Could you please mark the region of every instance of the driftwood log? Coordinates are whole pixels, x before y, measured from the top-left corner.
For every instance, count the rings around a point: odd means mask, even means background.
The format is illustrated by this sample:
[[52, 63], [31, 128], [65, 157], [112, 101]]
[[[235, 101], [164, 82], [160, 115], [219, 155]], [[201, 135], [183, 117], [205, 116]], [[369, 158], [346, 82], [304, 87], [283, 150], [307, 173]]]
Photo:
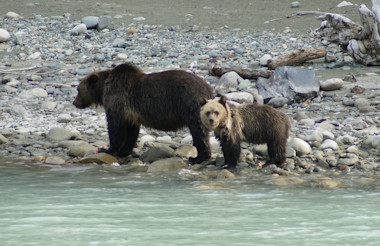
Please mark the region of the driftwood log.
[[321, 25], [317, 30], [321, 37], [325, 38], [327, 41], [336, 43], [356, 61], [366, 65], [380, 65], [380, 32], [379, 34], [380, 26], [380, 0], [371, 0], [372, 4], [372, 11], [364, 4], [360, 5], [359, 10], [361, 25], [356, 23], [341, 15], [332, 13], [326, 13], [318, 17], [318, 19], [322, 20]]
[[273, 59], [268, 60], [268, 61], [267, 65], [269, 69], [273, 70], [277, 67], [282, 66], [287, 66], [300, 64], [306, 62], [306, 61], [324, 57], [326, 56], [326, 52], [325, 48], [304, 48], [297, 50], [290, 53], [278, 56]]
[[273, 71], [269, 70], [263, 70], [246, 68], [238, 67], [233, 67], [221, 66], [214, 63], [210, 63], [208, 64], [209, 68], [209, 71], [210, 75], [217, 76], [219, 77], [228, 72], [234, 71], [235, 72], [241, 77], [244, 79], [257, 79], [260, 77], [268, 78], [272, 75]]

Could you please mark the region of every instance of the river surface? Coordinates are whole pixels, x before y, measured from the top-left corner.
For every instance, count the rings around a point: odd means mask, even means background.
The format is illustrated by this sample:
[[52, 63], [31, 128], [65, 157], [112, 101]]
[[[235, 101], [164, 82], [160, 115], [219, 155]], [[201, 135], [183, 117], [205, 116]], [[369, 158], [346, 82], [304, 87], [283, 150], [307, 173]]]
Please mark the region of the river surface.
[[181, 179], [175, 175], [166, 173], [161, 175], [131, 172], [122, 167], [109, 167], [93, 165], [83, 166], [78, 165], [53, 167], [9, 163], [0, 165], [0, 241], [2, 246], [11, 245], [172, 245], [349, 245], [380, 245], [380, 215], [379, 211], [380, 197], [379, 190], [355, 188], [326, 189], [307, 187], [280, 188], [253, 180], [236, 180], [212, 185], [209, 181], [194, 181]]

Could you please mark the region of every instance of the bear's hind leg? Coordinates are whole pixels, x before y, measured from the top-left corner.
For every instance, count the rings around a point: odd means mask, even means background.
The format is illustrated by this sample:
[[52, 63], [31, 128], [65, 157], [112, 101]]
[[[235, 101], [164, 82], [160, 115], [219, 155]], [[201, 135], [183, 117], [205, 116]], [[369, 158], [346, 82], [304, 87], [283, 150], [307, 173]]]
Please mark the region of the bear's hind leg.
[[267, 144], [268, 147], [269, 163], [273, 163], [277, 166], [280, 167], [285, 163], [286, 159], [286, 141], [285, 143], [277, 142], [272, 142]]

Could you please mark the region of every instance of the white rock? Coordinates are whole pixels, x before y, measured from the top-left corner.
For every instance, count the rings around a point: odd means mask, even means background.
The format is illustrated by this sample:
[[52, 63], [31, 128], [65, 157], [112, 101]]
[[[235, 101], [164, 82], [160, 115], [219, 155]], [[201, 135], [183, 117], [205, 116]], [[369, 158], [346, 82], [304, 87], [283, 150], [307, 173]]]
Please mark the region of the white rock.
[[86, 25], [87, 29], [93, 29], [97, 27], [99, 22], [99, 17], [93, 16], [87, 16], [82, 18], [81, 22]]
[[87, 31], [87, 27], [86, 24], [82, 23], [83, 24], [80, 24], [74, 27], [71, 31], [71, 33], [76, 34], [82, 34], [86, 32]]
[[11, 12], [7, 12], [6, 15], [7, 18], [15, 19], [19, 19], [23, 17], [18, 14], [14, 12], [10, 11]]
[[297, 156], [301, 156], [310, 153], [312, 150], [309, 144], [303, 140], [299, 138], [295, 137], [295, 138], [290, 139], [288, 143], [288, 146], [292, 148], [296, 151], [297, 155]]
[[353, 4], [353, 3], [345, 1], [343, 1], [336, 6], [339, 8], [348, 6], [352, 6]]
[[261, 66], [267, 66], [268, 62], [268, 60], [272, 59], [272, 57], [268, 54], [266, 54], [260, 58], [259, 62]]
[[25, 90], [27, 91], [22, 91], [19, 96], [20, 97], [25, 99], [36, 98], [45, 98], [49, 95], [48, 94], [45, 89], [39, 88], [32, 88], [34, 89]]
[[192, 144], [193, 142], [193, 140], [192, 135], [188, 134], [190, 135], [186, 135], [181, 141], [181, 144]]
[[327, 91], [336, 90], [342, 87], [344, 83], [342, 79], [338, 78], [332, 78], [324, 81], [320, 81], [320, 86], [321, 90]]
[[216, 86], [216, 90], [220, 89], [223, 90], [229, 88], [236, 88], [239, 84], [239, 80], [243, 80], [236, 72], [232, 71], [227, 73], [226, 73], [221, 76]]
[[377, 148], [380, 147], [380, 135], [377, 135], [373, 137], [372, 140], [372, 146], [373, 148]]
[[329, 139], [327, 139], [321, 144], [320, 149], [331, 149], [335, 150], [339, 149], [339, 147], [337, 143], [333, 140]]
[[27, 59], [32, 60], [40, 59], [41, 57], [41, 53], [40, 52], [36, 52], [34, 53], [30, 55], [29, 55]]
[[8, 31], [4, 29], [0, 28], [0, 42], [5, 42], [9, 40], [10, 39], [10, 35]]
[[160, 143], [170, 143], [172, 142], [172, 138], [171, 137], [167, 135], [168, 136], [163, 136], [157, 137], [156, 141]]
[[240, 103], [253, 103], [254, 99], [253, 100], [253, 95], [247, 92], [234, 92], [226, 94], [225, 95], [228, 100]]
[[140, 17], [142, 16], [133, 18], [134, 21], [144, 21], [147, 19], [144, 17]]
[[122, 59], [123, 59], [123, 60], [128, 58], [128, 54], [126, 53], [118, 53], [117, 56], [117, 58]]
[[151, 135], [144, 135], [142, 136], [141, 136], [139, 144], [140, 146], [144, 146], [145, 144], [149, 144], [148, 145], [154, 142], [155, 141], [155, 137], [154, 137]]
[[60, 113], [62, 114], [58, 115], [57, 122], [62, 123], [67, 123], [71, 121], [72, 119], [71, 115], [67, 113]]
[[307, 132], [305, 138], [308, 142], [312, 141], [321, 142], [323, 141], [323, 135], [321, 131], [315, 130], [311, 132]]

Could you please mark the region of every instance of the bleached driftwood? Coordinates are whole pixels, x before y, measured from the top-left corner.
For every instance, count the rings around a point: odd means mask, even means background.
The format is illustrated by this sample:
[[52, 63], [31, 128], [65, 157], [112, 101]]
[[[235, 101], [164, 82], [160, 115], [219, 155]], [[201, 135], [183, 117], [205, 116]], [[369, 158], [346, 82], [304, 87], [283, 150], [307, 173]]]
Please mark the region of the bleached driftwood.
[[322, 20], [321, 26], [317, 30], [320, 34], [323, 37], [330, 42], [334, 42], [339, 44], [341, 48], [345, 51], [358, 62], [367, 65], [380, 65], [380, 36], [379, 32], [380, 28], [380, 0], [371, 0], [372, 4], [372, 11], [367, 8], [365, 4], [360, 5], [359, 10], [361, 25], [356, 23], [341, 15], [332, 13], [326, 13], [318, 17], [318, 19]]
[[325, 48], [304, 48], [296, 50], [290, 53], [275, 57], [274, 59], [269, 60], [267, 65], [269, 69], [273, 70], [277, 67], [282, 66], [288, 66], [300, 64], [306, 62], [306, 61], [324, 57], [326, 56], [326, 52]]
[[257, 79], [260, 77], [268, 78], [272, 75], [273, 71], [269, 70], [263, 70], [246, 68], [238, 67], [233, 67], [221, 66], [214, 63], [209, 63], [208, 66], [210, 75], [217, 76], [219, 77], [228, 72], [234, 71], [235, 72], [241, 77], [244, 79]]

